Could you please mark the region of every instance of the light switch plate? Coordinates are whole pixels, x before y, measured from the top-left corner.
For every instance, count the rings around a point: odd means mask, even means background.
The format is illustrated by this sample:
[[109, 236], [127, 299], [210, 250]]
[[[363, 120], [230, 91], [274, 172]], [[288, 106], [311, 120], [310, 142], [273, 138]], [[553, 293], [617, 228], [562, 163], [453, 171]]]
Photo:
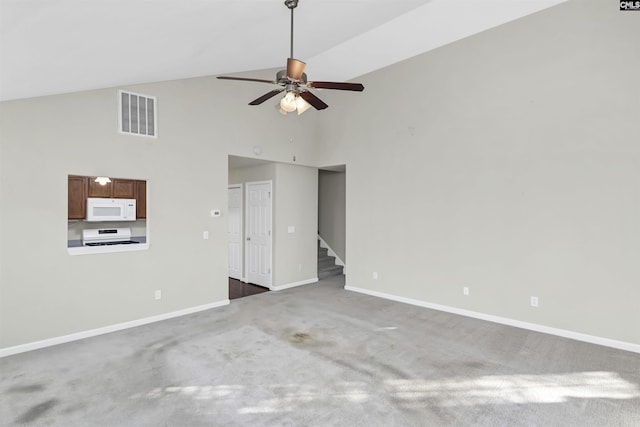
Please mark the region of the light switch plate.
[[288, 226], [288, 233], [295, 233], [295, 226]]

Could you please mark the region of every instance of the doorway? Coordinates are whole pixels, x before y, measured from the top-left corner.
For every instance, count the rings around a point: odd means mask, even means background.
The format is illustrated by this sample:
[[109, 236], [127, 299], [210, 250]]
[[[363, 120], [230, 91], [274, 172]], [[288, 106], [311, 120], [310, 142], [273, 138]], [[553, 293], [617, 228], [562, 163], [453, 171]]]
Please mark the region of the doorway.
[[[230, 300], [249, 296], [268, 291], [267, 287], [259, 286], [249, 283], [243, 272], [244, 266], [249, 264], [243, 259], [245, 252], [243, 249], [244, 233], [243, 184], [232, 184], [228, 186], [228, 265], [229, 287], [229, 298]], [[249, 252], [246, 252], [248, 257]], [[269, 271], [270, 267], [266, 270]]]
[[324, 278], [336, 275], [346, 275], [346, 174], [346, 165], [338, 165], [319, 169], [318, 180], [318, 233], [320, 242], [318, 252], [318, 277]]

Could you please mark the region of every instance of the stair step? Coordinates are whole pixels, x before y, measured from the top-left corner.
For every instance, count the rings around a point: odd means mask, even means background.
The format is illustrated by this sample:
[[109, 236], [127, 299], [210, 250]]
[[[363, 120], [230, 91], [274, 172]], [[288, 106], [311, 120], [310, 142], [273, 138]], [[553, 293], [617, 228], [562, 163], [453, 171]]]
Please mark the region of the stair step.
[[342, 275], [344, 271], [343, 266], [337, 265], [335, 263], [336, 257], [328, 255], [328, 249], [320, 246], [320, 242], [318, 239], [318, 278], [320, 279], [338, 275]]
[[324, 278], [338, 275], [343, 274], [343, 267], [338, 265], [334, 265], [333, 267], [326, 268], [318, 271], [318, 278]]
[[318, 259], [318, 269], [321, 269], [326, 267], [330, 267], [334, 265], [335, 265], [335, 257], [324, 257]]

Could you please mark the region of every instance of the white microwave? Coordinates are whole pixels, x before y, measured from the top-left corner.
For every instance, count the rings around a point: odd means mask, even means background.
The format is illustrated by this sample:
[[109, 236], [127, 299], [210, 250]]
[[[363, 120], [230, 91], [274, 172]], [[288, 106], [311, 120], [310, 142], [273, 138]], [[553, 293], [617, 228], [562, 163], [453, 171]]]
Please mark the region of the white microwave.
[[86, 221], [96, 222], [103, 221], [136, 221], [136, 199], [121, 199], [99, 198], [87, 198], [87, 202]]

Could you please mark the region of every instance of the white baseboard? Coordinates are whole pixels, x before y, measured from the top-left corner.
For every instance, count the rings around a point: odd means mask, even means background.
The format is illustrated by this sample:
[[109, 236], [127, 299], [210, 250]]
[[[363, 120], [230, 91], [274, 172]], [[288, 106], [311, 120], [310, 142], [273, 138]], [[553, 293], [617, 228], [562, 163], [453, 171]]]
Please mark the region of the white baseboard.
[[230, 304], [230, 300], [226, 299], [221, 301], [158, 315], [136, 320], [85, 331], [24, 344], [0, 349], [0, 358], [29, 351], [96, 336], [139, 326], [186, 315]]
[[325, 248], [329, 251], [327, 252], [329, 256], [333, 256], [335, 259], [335, 264], [343, 267], [343, 275], [346, 275], [346, 269], [347, 269], [345, 264], [338, 255], [337, 255], [320, 235], [316, 236], [320, 242], [320, 247]]
[[477, 312], [467, 310], [398, 296], [381, 292], [350, 286], [344, 286], [346, 290], [413, 305], [464, 316], [520, 328], [576, 340], [633, 352], [640, 353], [640, 345], [632, 343], [605, 338], [546, 326]]
[[291, 283], [277, 286], [271, 286], [269, 289], [272, 291], [278, 291], [295, 287], [304, 285], [318, 282], [318, 278], [317, 277], [305, 280]]

